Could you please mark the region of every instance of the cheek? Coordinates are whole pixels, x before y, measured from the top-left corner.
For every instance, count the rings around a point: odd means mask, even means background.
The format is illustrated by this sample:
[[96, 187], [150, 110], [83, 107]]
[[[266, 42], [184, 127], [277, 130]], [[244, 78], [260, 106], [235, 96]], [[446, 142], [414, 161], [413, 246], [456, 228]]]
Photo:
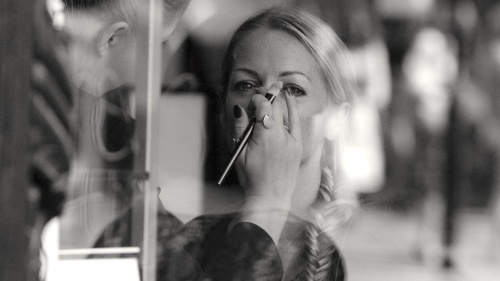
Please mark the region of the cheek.
[[121, 65], [121, 69], [120, 69], [123, 73], [123, 82], [130, 83], [134, 83], [135, 81], [136, 67], [135, 54], [131, 52], [128, 52], [128, 56], [123, 60], [123, 65]]
[[309, 116], [305, 118], [301, 118], [302, 141], [303, 151], [304, 157], [307, 157], [313, 153], [316, 149], [321, 148], [323, 144], [325, 139], [326, 121], [322, 114], [317, 114], [313, 116]]
[[311, 118], [309, 118], [301, 121], [302, 147], [302, 159], [303, 161], [309, 159], [310, 156], [316, 145], [314, 139], [315, 139], [314, 134], [314, 123]]
[[103, 74], [107, 78], [115, 83], [131, 83], [131, 84], [135, 82], [135, 63], [134, 56], [127, 52], [122, 53], [117, 53], [110, 56], [109, 60], [107, 65], [108, 67]]
[[313, 117], [309, 117], [301, 120], [301, 124], [302, 134], [304, 140], [308, 141], [303, 143], [310, 143], [315, 142], [316, 138], [317, 140], [321, 134], [324, 130], [324, 126], [323, 125], [319, 120], [319, 118]]

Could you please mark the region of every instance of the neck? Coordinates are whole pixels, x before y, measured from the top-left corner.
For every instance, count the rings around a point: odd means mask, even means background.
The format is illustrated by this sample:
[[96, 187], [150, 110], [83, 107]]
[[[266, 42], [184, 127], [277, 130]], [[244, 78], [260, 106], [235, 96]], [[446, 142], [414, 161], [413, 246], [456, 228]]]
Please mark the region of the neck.
[[317, 149], [311, 157], [302, 163], [300, 167], [295, 190], [292, 199], [292, 203], [290, 211], [290, 216], [296, 216], [301, 219], [305, 220], [309, 220], [309, 216], [310, 208], [316, 199], [318, 192], [321, 179], [321, 158], [323, 153], [323, 149]]

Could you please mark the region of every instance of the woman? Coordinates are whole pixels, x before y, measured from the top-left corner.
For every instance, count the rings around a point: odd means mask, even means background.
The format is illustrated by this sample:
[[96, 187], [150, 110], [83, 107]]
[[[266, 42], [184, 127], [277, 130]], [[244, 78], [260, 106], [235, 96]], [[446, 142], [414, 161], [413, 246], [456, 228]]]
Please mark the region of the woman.
[[[204, 217], [186, 224], [183, 232], [169, 243], [170, 263], [167, 275], [174, 279], [180, 277], [191, 279], [210, 277], [216, 279], [269, 280], [344, 280], [343, 261], [331, 238], [331, 234], [342, 220], [338, 202], [334, 201], [335, 158], [341, 130], [355, 95], [346, 62], [346, 48], [327, 25], [306, 12], [274, 7], [262, 12], [243, 23], [235, 33], [227, 50], [223, 66], [223, 83], [228, 139], [238, 141], [253, 115], [258, 121], [250, 141], [238, 159], [236, 165], [238, 180], [244, 191], [245, 201], [240, 213], [222, 218]], [[268, 91], [274, 94], [282, 90], [272, 105], [265, 96]], [[188, 265], [189, 261], [195, 261], [194, 265]]]

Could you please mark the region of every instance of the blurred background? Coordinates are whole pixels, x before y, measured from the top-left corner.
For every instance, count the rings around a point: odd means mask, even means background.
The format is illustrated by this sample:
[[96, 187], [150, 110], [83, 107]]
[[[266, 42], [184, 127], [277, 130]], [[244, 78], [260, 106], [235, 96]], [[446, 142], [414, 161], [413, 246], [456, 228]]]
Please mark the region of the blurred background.
[[[225, 162], [226, 147], [219, 144], [224, 133], [218, 123], [221, 100], [220, 66], [224, 51], [233, 31], [255, 11], [278, 4], [300, 7], [318, 15], [332, 27], [350, 50], [355, 79], [358, 85], [358, 103], [353, 107], [346, 136], [345, 152], [340, 164], [344, 177], [339, 186], [339, 197], [354, 199], [357, 205], [351, 218], [337, 233], [337, 243], [345, 257], [350, 280], [500, 280], [500, 97], [497, 92], [500, 87], [500, 1], [490, 0], [192, 0], [177, 29], [163, 51], [162, 92], [159, 105], [160, 124], [157, 134], [159, 138], [159, 183], [161, 204], [183, 222], [203, 213], [228, 211], [235, 197], [227, 197], [222, 211], [216, 194], [207, 192]], [[107, 223], [124, 214], [134, 199], [129, 189], [141, 189], [123, 184], [125, 176], [107, 165], [106, 155], [82, 152], [76, 156], [77, 162], [95, 161], [72, 175], [74, 184], [62, 189], [66, 196], [62, 208], [45, 217], [61, 216], [60, 248], [67, 249], [92, 247]], [[2, 210], [10, 210], [8, 199], [16, 196], [6, 188], [19, 177], [6, 156], [11, 155], [13, 111], [6, 110], [1, 114], [0, 143], [2, 178]], [[1, 108], [5, 109], [17, 97], [2, 94]], [[23, 225], [13, 224], [4, 215], [1, 228], [12, 229]], [[81, 111], [91, 110], [84, 102], [75, 100]], [[6, 14], [8, 6], [2, 5], [2, 14]], [[85, 126], [76, 129], [85, 135]], [[36, 217], [36, 210], [27, 213]]]

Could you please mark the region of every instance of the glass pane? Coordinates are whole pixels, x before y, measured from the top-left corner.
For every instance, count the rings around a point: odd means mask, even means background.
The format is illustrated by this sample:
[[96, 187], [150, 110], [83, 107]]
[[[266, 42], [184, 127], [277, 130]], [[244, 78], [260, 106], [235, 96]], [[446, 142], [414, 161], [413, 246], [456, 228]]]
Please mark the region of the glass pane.
[[156, 222], [158, 205], [157, 176], [156, 168], [157, 154], [158, 111], [161, 81], [162, 60], [161, 45], [166, 33], [162, 25], [163, 9], [162, 0], [108, 2], [66, 1], [64, 31], [70, 38], [69, 50], [71, 57], [71, 76], [77, 88], [79, 100], [78, 109], [79, 126], [78, 131], [78, 145], [63, 213], [59, 221], [59, 260], [61, 266], [71, 267], [75, 261], [99, 258], [95, 261], [85, 261], [75, 267], [80, 269], [85, 265], [97, 267], [107, 263], [123, 264], [132, 260], [136, 265], [135, 272], [141, 271], [144, 280], [154, 280], [156, 269]]

